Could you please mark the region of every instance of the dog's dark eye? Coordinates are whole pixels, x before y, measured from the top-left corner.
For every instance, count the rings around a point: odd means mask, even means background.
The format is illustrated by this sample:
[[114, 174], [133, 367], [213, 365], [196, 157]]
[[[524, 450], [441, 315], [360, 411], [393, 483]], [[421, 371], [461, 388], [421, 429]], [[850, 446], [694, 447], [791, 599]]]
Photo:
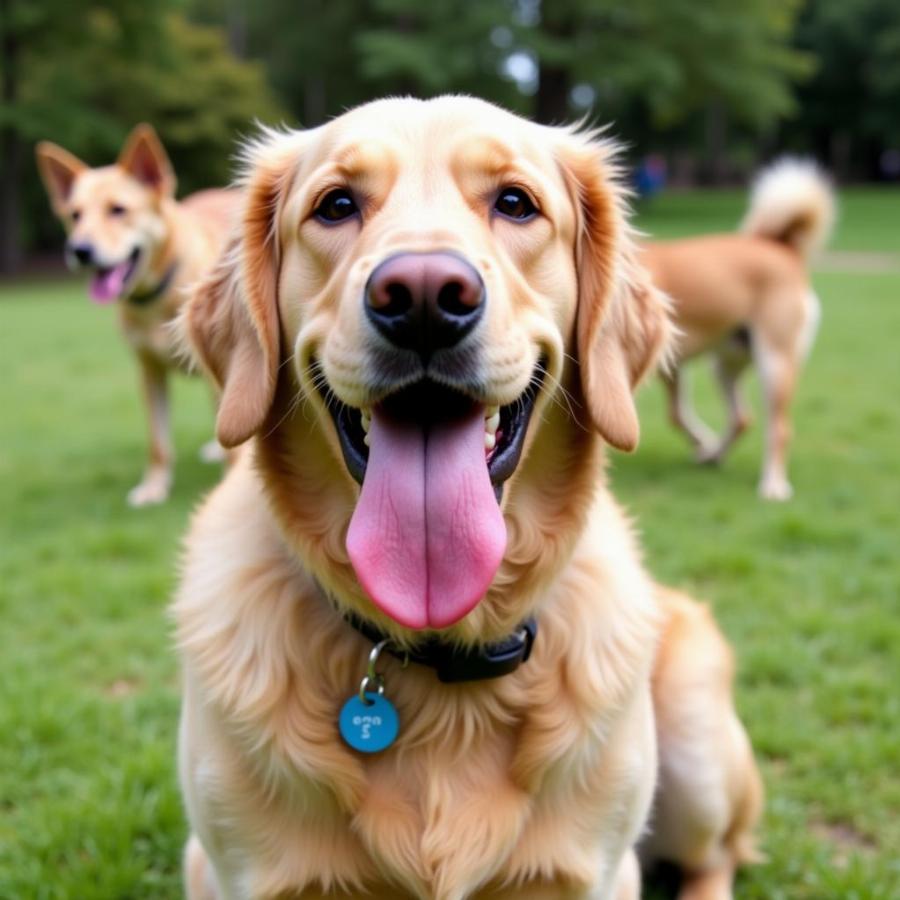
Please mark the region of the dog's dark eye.
[[523, 189], [512, 187], [506, 187], [501, 190], [495, 202], [494, 209], [503, 216], [520, 221], [529, 219], [537, 213], [537, 208], [527, 193]]
[[126, 208], [120, 205], [116, 204], [111, 204], [108, 211], [111, 216], [115, 217], [119, 217], [123, 216], [126, 212]]
[[348, 190], [336, 189], [329, 192], [321, 201], [315, 210], [314, 215], [321, 221], [328, 223], [340, 222], [357, 214], [359, 209], [353, 197]]
[[70, 213], [72, 222], [77, 222], [81, 216], [81, 210], [74, 210]]

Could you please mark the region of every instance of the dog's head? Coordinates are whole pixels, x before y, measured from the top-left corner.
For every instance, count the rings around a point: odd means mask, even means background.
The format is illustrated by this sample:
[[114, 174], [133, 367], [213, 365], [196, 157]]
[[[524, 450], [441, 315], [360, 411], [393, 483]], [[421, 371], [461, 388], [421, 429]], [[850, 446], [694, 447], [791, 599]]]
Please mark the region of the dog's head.
[[229, 447], [258, 433], [261, 463], [285, 529], [301, 546], [313, 571], [344, 601], [411, 629], [446, 628], [459, 621], [500, 624], [503, 588], [522, 576], [536, 529], [571, 548], [574, 536], [548, 533], [563, 528], [567, 508], [584, 510], [599, 473], [594, 430], [617, 448], [632, 449], [639, 435], [631, 388], [652, 363], [667, 334], [665, 305], [635, 265], [609, 144], [575, 131], [538, 126], [476, 99], [447, 97], [425, 102], [400, 98], [368, 104], [314, 131], [267, 136], [248, 149], [244, 222], [222, 262], [190, 303], [186, 319], [200, 358], [222, 387], [217, 433]]
[[151, 126], [142, 123], [132, 131], [114, 165], [92, 169], [62, 148], [49, 142], [40, 142], [36, 149], [37, 163], [53, 209], [67, 230], [66, 256], [71, 265], [91, 270], [90, 295], [99, 303], [111, 302], [137, 286], [154, 262], [154, 257], [163, 251], [167, 233], [162, 206], [174, 198], [175, 178], [166, 153]]

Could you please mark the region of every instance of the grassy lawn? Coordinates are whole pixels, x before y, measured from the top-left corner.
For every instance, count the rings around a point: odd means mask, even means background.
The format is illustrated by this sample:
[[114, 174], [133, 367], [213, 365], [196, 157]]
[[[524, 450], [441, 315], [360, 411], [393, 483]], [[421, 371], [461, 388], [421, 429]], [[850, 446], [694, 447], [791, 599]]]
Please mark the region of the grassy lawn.
[[[711, 602], [740, 655], [739, 704], [758, 752], [769, 794], [762, 842], [769, 861], [741, 876], [737, 896], [757, 900], [900, 897], [900, 562], [900, 402], [900, 194], [858, 190], [845, 197], [836, 250], [897, 254], [897, 272], [827, 271], [815, 279], [825, 309], [821, 335], [798, 393], [792, 472], [797, 498], [787, 505], [765, 505], [755, 498], [762, 429], [755, 426], [720, 471], [695, 468], [681, 439], [663, 421], [661, 388], [652, 382], [640, 394], [644, 440], [635, 456], [612, 458], [614, 488], [638, 520], [649, 566], [664, 580], [689, 587]], [[0, 684], [0, 898], [112, 900], [180, 897], [179, 856], [185, 832], [173, 765], [179, 689], [165, 608], [173, 581], [180, 535], [196, 499], [216, 481], [218, 471], [197, 461], [197, 450], [210, 434], [212, 417], [203, 385], [182, 378], [175, 385], [175, 438], [180, 454], [173, 500], [161, 509], [129, 510], [123, 498], [139, 477], [144, 450], [144, 425], [130, 355], [116, 334], [113, 313], [89, 304], [81, 284], [44, 282], [0, 288]], [[640, 213], [646, 231], [670, 235], [731, 227], [742, 212], [743, 194], [665, 196]], [[701, 411], [715, 424], [722, 418], [710, 383], [698, 369], [695, 387]]]

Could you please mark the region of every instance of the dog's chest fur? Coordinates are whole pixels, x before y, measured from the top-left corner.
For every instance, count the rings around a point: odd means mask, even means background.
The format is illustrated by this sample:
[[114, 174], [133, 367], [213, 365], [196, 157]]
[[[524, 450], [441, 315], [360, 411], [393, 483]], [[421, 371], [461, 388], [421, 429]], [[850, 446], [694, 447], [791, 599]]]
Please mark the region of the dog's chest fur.
[[532, 660], [514, 675], [497, 681], [461, 686], [439, 686], [431, 672], [387, 663], [387, 689], [401, 716], [401, 735], [394, 748], [365, 759], [342, 745], [336, 724], [339, 708], [359, 685], [368, 646], [323, 603], [311, 581], [284, 552], [265, 509], [232, 478], [212, 498], [192, 531], [183, 585], [175, 609], [187, 674], [181, 765], [191, 818], [209, 851], [248, 896], [272, 896], [284, 891], [373, 889], [387, 896], [455, 900], [476, 895], [481, 885], [533, 880], [588, 885], [604, 879], [603, 865], [633, 838], [645, 815], [655, 763], [647, 683], [655, 624], [650, 604], [633, 603], [629, 615], [605, 616], [598, 578], [615, 578], [605, 587], [616, 605], [618, 592], [644, 589], [639, 567], [621, 567], [614, 577], [597, 561], [570, 563], [541, 616], [541, 632]]

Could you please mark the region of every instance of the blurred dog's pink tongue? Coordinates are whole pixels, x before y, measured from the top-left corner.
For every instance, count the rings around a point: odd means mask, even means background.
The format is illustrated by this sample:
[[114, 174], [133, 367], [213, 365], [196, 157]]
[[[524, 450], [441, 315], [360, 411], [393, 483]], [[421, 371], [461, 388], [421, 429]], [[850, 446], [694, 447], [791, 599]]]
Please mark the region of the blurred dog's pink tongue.
[[99, 303], [108, 303], [118, 298], [122, 291], [129, 266], [128, 261], [108, 269], [96, 272], [91, 279], [90, 288], [90, 298]]
[[433, 426], [426, 432], [421, 426], [396, 422], [374, 409], [369, 434], [370, 452], [362, 489], [347, 535], [347, 547], [353, 567], [366, 593], [381, 610], [404, 626], [412, 628], [445, 628], [465, 616], [484, 596], [499, 566], [506, 547], [506, 527], [490, 481], [485, 457], [483, 408], [478, 407], [465, 419]]

